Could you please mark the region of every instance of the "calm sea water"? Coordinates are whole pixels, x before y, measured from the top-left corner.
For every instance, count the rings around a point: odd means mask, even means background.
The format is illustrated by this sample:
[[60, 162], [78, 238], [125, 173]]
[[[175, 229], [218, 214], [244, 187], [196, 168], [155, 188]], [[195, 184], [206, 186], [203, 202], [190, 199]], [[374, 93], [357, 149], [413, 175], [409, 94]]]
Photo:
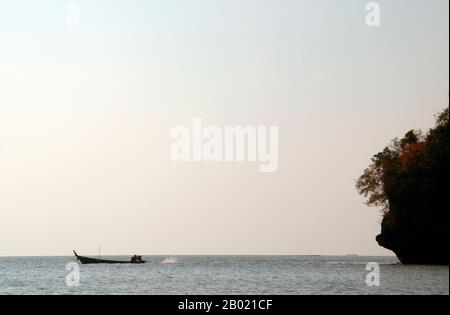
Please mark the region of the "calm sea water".
[[[344, 257], [270, 256], [181, 256], [177, 257], [145, 256], [149, 263], [142, 265], [88, 265], [80, 266], [80, 287], [70, 287], [66, 286], [66, 264], [74, 261], [73, 257], [9, 258], [0, 258], [0, 294], [188, 294], [196, 295], [205, 294], [367, 294], [449, 294], [449, 268], [444, 266], [402, 266], [395, 257]], [[367, 262], [377, 262], [380, 266], [380, 287], [367, 287], [366, 282], [366, 266]], [[127, 260], [129, 257], [113, 257], [111, 258]]]

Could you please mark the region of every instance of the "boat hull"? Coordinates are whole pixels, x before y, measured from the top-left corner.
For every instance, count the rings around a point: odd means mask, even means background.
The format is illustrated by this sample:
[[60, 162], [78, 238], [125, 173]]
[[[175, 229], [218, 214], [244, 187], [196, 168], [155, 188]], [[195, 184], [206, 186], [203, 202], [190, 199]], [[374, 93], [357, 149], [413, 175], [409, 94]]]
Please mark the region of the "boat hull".
[[126, 261], [122, 261], [108, 260], [98, 259], [81, 256], [80, 256], [74, 251], [75, 256], [80, 263], [83, 264], [143, 264], [146, 262], [144, 261], [136, 262]]

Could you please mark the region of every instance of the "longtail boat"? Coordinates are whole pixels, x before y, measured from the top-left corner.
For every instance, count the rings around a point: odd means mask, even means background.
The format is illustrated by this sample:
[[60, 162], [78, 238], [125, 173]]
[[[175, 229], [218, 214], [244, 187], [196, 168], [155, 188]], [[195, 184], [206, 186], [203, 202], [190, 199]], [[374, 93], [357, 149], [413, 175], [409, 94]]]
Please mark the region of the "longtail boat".
[[122, 261], [108, 260], [92, 258], [81, 256], [80, 256], [75, 252], [77, 251], [73, 251], [77, 260], [82, 264], [142, 264], [146, 262], [146, 261], [139, 259], [135, 259], [139, 257], [137, 256], [131, 258], [130, 261]]

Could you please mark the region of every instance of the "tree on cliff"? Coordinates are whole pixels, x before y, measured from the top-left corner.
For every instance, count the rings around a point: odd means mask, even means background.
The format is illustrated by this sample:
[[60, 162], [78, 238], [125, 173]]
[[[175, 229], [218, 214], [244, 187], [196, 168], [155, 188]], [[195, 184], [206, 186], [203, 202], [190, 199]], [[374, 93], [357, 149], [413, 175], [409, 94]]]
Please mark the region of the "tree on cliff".
[[448, 132], [449, 122], [449, 109], [447, 108], [437, 117], [436, 126], [423, 136], [421, 131], [411, 130], [401, 139], [394, 139], [390, 145], [373, 157], [371, 165], [366, 169], [356, 184], [359, 193], [366, 197], [368, 205], [381, 208], [383, 217], [382, 226], [382, 232], [377, 238], [378, 243], [382, 246], [394, 251], [403, 263], [436, 264], [448, 264], [449, 222], [449, 136]]

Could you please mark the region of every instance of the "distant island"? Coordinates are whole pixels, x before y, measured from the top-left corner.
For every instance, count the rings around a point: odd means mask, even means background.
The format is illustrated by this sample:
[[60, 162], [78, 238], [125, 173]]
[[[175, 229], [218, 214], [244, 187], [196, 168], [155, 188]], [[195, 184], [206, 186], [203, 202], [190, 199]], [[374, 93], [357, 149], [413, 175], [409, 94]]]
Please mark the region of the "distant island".
[[382, 232], [376, 239], [379, 245], [393, 251], [403, 264], [425, 264], [448, 265], [449, 261], [449, 133], [449, 109], [447, 108], [436, 118], [436, 126], [424, 135], [421, 131], [411, 130], [401, 139], [394, 139], [391, 145], [373, 157], [371, 165], [367, 168], [357, 182], [357, 188], [360, 194], [366, 197], [368, 206], [380, 207], [382, 212]]

